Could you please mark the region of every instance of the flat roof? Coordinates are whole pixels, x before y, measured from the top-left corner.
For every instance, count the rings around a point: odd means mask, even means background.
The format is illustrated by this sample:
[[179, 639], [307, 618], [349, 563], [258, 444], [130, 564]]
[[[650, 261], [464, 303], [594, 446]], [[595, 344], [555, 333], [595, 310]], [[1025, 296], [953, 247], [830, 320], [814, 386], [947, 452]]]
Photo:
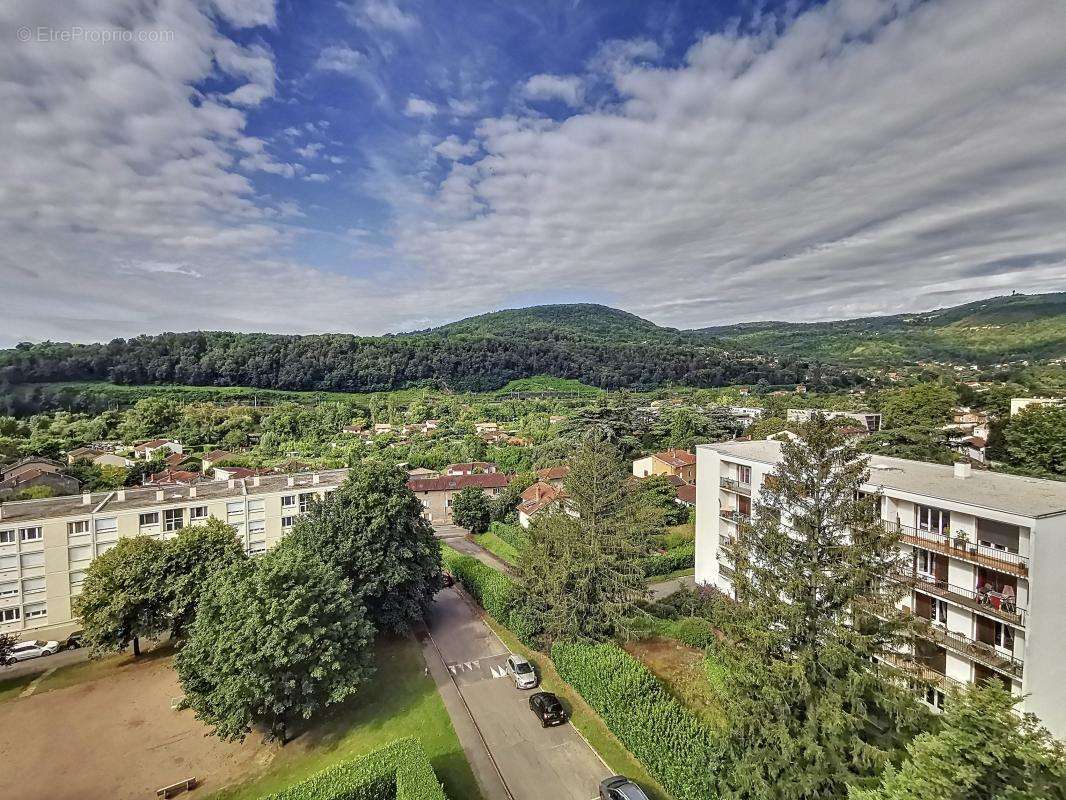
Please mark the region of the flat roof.
[[[194, 503], [201, 500], [215, 500], [275, 493], [290, 489], [295, 492], [339, 485], [347, 478], [348, 469], [337, 469], [312, 472], [260, 476], [258, 486], [253, 485], [253, 479], [237, 479], [231, 488], [228, 480], [200, 482], [192, 485], [164, 485], [126, 488], [124, 500], [118, 500], [118, 491], [92, 493], [89, 502], [85, 503], [81, 494], [32, 500], [4, 502], [0, 506], [0, 528], [13, 523], [86, 515], [95, 511], [101, 515], [155, 506], [160, 507], [183, 503]], [[157, 492], [163, 492], [163, 500], [157, 500]], [[288, 478], [293, 478], [294, 486], [288, 486]], [[195, 497], [191, 496], [190, 489], [196, 489]], [[319, 479], [319, 483], [314, 483], [315, 474]], [[106, 500], [106, 504], [96, 510]]]
[[[869, 455], [870, 475], [868, 483], [886, 489], [914, 494], [1032, 518], [1051, 516], [1066, 512], [1066, 482], [1055, 481], [974, 469], [968, 478], [955, 478], [953, 466], [877, 455]], [[697, 449], [711, 449], [723, 455], [768, 464], [775, 464], [780, 460], [781, 442], [774, 440], [744, 441], [697, 445]]]

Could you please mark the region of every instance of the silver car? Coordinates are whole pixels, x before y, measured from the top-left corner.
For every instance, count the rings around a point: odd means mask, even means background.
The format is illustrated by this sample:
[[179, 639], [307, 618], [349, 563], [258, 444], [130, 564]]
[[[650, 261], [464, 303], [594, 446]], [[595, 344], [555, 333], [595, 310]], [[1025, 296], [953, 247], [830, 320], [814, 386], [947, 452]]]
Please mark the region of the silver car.
[[57, 652], [60, 644], [56, 641], [30, 640], [17, 643], [11, 647], [7, 657], [6, 663], [11, 664], [21, 661], [53, 654]]
[[536, 672], [532, 664], [522, 656], [511, 654], [507, 660], [507, 670], [513, 678], [516, 688], [521, 689], [532, 689], [537, 687], [539, 682]]

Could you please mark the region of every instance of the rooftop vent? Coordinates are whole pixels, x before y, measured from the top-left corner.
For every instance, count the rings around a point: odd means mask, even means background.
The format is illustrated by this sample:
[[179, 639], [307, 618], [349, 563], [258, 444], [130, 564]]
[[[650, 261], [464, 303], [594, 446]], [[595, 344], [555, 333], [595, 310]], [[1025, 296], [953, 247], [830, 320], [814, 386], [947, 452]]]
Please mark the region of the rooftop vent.
[[92, 497], [91, 493], [86, 492], [82, 494], [82, 504], [87, 505], [91, 504]]
[[194, 499], [197, 495], [197, 489], [194, 485], [189, 488], [189, 497]]
[[958, 479], [964, 479], [969, 478], [972, 474], [972, 467], [970, 463], [966, 462], [956, 462], [954, 465], [954, 477]]
[[161, 490], [157, 491], [155, 497], [157, 502], [158, 501], [163, 501], [165, 498], [165, 492]]

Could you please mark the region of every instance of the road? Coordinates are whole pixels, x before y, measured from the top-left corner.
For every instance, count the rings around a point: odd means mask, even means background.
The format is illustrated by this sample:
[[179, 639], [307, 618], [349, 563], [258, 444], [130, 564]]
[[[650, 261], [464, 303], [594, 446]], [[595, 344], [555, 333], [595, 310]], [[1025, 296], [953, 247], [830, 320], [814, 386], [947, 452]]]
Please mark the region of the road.
[[[599, 781], [612, 773], [571, 724], [544, 729], [527, 705], [531, 692], [517, 690], [503, 667], [509, 652], [482, 619], [467, 596], [453, 587], [438, 592], [429, 624], [439, 673], [454, 688], [470, 716], [460, 713], [458, 704], [449, 703], [444, 686], [441, 690], [461, 740], [486, 794], [486, 800], [543, 800], [546, 796], [559, 800], [588, 800], [595, 797]], [[479, 763], [476, 750], [484, 746], [492, 757], [488, 763]], [[485, 778], [482, 773], [499, 771]], [[477, 727], [470, 726], [471, 716]], [[448, 672], [439, 669], [441, 662]]]
[[80, 649], [61, 651], [53, 655], [22, 661], [12, 665], [0, 667], [0, 682], [28, 675], [35, 675], [42, 674], [48, 670], [66, 666], [88, 660], [88, 649]]
[[651, 599], [657, 600], [671, 595], [683, 589], [691, 589], [695, 588], [695, 579], [694, 575], [686, 575], [658, 583], [653, 584], [649, 584], [648, 588], [651, 593]]
[[454, 549], [462, 553], [476, 558], [486, 564], [506, 574], [514, 574], [511, 566], [478, 544], [471, 538], [468, 530], [456, 525], [446, 524], [434, 525], [434, 532], [436, 537], [444, 541]]

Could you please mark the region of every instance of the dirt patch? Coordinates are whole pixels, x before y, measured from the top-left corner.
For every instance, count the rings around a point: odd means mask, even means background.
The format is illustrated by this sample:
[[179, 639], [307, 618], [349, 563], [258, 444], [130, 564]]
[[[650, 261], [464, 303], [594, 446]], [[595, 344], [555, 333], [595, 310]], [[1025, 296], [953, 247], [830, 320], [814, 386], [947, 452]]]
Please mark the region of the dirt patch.
[[0, 797], [24, 800], [89, 800], [96, 797], [111, 800], [141, 800], [155, 796], [155, 789], [192, 776], [203, 782], [204, 795], [261, 771], [273, 756], [274, 745], [263, 745], [257, 735], [249, 736], [244, 743], [227, 744], [207, 735], [207, 729], [188, 711], [178, 712], [171, 710], [172, 700], [182, 695], [169, 657], [124, 667], [101, 679], [0, 704], [0, 764]]
[[725, 718], [714, 691], [708, 679], [705, 666], [705, 654], [699, 650], [672, 639], [660, 638], [641, 639], [624, 643], [624, 650], [645, 664], [674, 696], [708, 722], [716, 726], [724, 726]]

